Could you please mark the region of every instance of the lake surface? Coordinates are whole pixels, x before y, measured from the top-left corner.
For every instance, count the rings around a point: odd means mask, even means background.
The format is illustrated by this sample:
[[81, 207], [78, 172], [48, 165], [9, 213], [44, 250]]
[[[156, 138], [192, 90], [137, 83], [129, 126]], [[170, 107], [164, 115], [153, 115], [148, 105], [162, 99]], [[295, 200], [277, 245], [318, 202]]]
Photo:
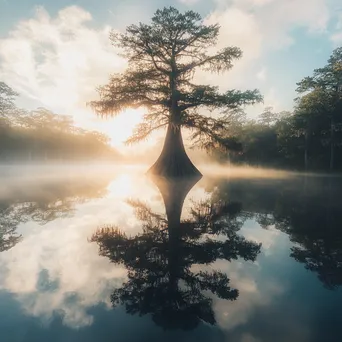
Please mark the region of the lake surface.
[[229, 169], [207, 175], [197, 182], [168, 182], [145, 178], [143, 168], [127, 167], [62, 167], [0, 168], [0, 342], [182, 341], [231, 341], [235, 342], [314, 341], [342, 341], [342, 179], [311, 175], [305, 176], [256, 170], [230, 172]]

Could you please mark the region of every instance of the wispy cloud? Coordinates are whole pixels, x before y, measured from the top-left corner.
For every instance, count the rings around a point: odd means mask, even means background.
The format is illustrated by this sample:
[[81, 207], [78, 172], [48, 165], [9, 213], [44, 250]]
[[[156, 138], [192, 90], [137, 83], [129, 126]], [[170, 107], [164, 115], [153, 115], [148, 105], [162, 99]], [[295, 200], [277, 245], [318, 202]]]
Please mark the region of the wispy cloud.
[[256, 75], [257, 79], [259, 79], [261, 81], [265, 81], [267, 77], [267, 71], [265, 67], [263, 67]]
[[35, 16], [30, 19], [22, 21], [4, 39], [0, 40], [0, 56], [1, 60], [0, 77], [5, 80], [27, 97], [38, 99], [44, 104], [52, 108], [63, 109], [72, 107], [76, 105], [82, 107], [89, 98], [94, 95], [95, 86], [106, 81], [110, 72], [114, 72], [124, 66], [124, 61], [116, 55], [108, 39], [109, 27], [96, 30], [91, 28], [88, 24], [92, 19], [91, 14], [79, 7], [73, 6], [59, 11], [56, 17], [50, 17], [47, 11], [42, 8], [37, 8]]
[[330, 39], [334, 45], [335, 47], [341, 45], [342, 43], [342, 12], [339, 12], [338, 16], [337, 17], [337, 22], [335, 26], [335, 31], [331, 34]]

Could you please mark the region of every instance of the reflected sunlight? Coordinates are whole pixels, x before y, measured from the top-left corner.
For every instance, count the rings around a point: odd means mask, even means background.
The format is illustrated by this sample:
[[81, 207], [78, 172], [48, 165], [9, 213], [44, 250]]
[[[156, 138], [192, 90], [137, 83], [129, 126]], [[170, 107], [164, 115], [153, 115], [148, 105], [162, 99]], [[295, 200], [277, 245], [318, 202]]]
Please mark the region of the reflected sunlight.
[[116, 179], [112, 181], [108, 188], [109, 192], [110, 192], [111, 196], [115, 197], [124, 198], [128, 197], [132, 195], [137, 184], [134, 184], [134, 180], [132, 176], [133, 175], [125, 174], [120, 174]]

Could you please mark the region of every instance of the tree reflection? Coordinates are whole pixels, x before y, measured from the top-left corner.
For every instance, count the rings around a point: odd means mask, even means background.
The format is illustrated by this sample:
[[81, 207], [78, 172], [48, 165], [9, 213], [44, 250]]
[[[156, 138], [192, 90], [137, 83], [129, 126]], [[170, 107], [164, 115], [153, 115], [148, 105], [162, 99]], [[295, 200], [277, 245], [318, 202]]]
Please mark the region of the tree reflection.
[[128, 314], [151, 315], [154, 322], [165, 329], [193, 329], [202, 321], [212, 324], [216, 322], [212, 306], [213, 295], [228, 300], [235, 300], [238, 296], [238, 290], [230, 287], [228, 275], [216, 270], [210, 271], [198, 266], [211, 264], [218, 259], [231, 260], [241, 257], [247, 260], [255, 260], [260, 250], [260, 245], [249, 241], [237, 234], [244, 222], [240, 204], [231, 202], [209, 200], [193, 204], [189, 218], [181, 220], [181, 213], [184, 200], [188, 192], [197, 181], [178, 181], [154, 179], [163, 197], [166, 211], [166, 215], [157, 214], [141, 201], [131, 201], [127, 202], [135, 209], [135, 214], [142, 224], [142, 233], [135, 236], [128, 236], [117, 227], [105, 227], [97, 230], [90, 240], [99, 244], [99, 254], [107, 257], [114, 263], [124, 265], [128, 271], [128, 280], [111, 295], [112, 306], [124, 305]]
[[317, 274], [318, 278], [327, 289], [335, 289], [342, 285], [342, 204], [341, 197], [342, 183], [340, 178], [314, 177], [297, 177], [285, 180], [266, 181], [251, 180], [224, 182], [217, 187], [220, 196], [224, 193], [229, 193], [232, 199], [242, 202], [245, 210], [264, 228], [272, 226], [288, 235], [293, 244], [289, 255], [308, 269]]
[[3, 252], [8, 250], [15, 246], [17, 243], [21, 241], [22, 237], [22, 236], [16, 233], [16, 227], [6, 226], [2, 225], [1, 218], [0, 219], [0, 252]]
[[105, 194], [109, 181], [107, 176], [92, 182], [86, 177], [82, 176], [77, 178], [56, 180], [45, 182], [30, 184], [25, 184], [24, 191], [20, 193], [13, 191], [8, 195], [0, 197], [0, 253], [9, 250], [22, 240], [22, 236], [17, 233], [17, 227], [21, 224], [29, 221], [33, 221], [43, 225], [59, 218], [69, 217], [73, 215], [77, 204], [83, 203], [88, 200], [101, 197]]
[[317, 274], [318, 278], [327, 289], [335, 289], [342, 285], [342, 216], [341, 207], [338, 202], [308, 197], [309, 196], [300, 196], [301, 201], [294, 200], [292, 204], [288, 201], [284, 201], [282, 206], [274, 213], [275, 225], [276, 228], [288, 234], [291, 240], [294, 244], [291, 250], [291, 256], [297, 261], [304, 264], [305, 268]]

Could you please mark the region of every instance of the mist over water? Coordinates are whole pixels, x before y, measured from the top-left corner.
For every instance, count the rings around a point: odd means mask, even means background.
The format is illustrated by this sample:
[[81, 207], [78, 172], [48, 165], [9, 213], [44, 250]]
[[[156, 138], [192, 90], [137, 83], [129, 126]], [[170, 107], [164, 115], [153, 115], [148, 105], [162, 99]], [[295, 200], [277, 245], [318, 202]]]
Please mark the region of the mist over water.
[[245, 179], [281, 179], [285, 179], [297, 175], [295, 172], [285, 171], [273, 169], [258, 167], [245, 166], [225, 165], [212, 163], [201, 166], [201, 169], [205, 175], [221, 178]]

